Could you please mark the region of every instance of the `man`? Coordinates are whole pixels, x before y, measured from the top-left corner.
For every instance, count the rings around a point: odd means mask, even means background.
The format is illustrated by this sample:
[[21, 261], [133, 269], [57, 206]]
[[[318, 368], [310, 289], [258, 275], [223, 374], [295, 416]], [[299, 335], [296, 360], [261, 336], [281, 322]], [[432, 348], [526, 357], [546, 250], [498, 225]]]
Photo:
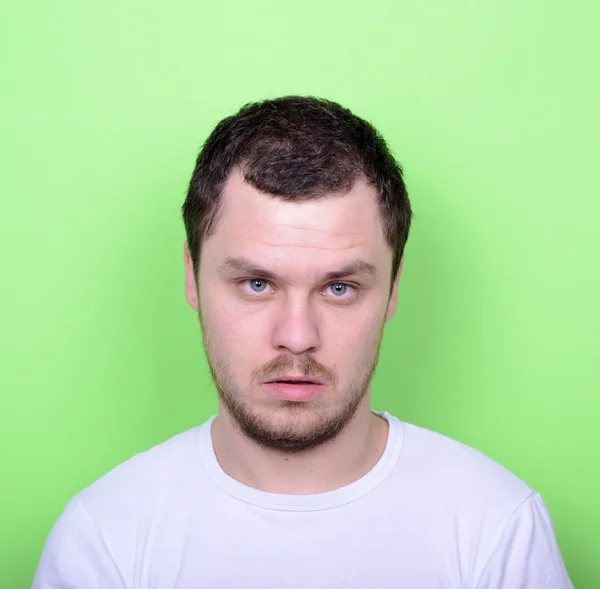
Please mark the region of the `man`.
[[549, 514], [540, 496], [515, 476], [473, 449], [370, 408], [370, 387], [385, 324], [393, 315], [412, 213], [400, 169], [375, 128], [336, 103], [312, 98], [287, 97], [248, 105], [216, 127], [200, 153], [183, 208], [187, 239], [184, 249], [186, 298], [199, 317], [206, 353], [219, 396], [219, 412], [203, 424], [125, 462], [73, 498], [48, 537], [33, 588], [226, 589], [366, 589], [566, 589], [572, 587], [557, 546]]

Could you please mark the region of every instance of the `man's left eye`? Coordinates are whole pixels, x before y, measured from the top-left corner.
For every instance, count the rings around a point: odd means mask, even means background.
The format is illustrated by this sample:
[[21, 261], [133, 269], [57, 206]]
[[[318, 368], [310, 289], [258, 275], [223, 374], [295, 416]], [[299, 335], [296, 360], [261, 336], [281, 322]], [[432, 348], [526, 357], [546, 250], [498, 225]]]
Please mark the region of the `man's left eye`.
[[266, 290], [267, 286], [267, 285], [266, 281], [258, 279], [254, 279], [256, 280], [251, 280], [249, 284], [252, 291], [258, 293], [264, 292]]
[[330, 285], [328, 288], [331, 289], [332, 294], [337, 297], [344, 296], [348, 292], [351, 287], [349, 285], [342, 283], [335, 283]]

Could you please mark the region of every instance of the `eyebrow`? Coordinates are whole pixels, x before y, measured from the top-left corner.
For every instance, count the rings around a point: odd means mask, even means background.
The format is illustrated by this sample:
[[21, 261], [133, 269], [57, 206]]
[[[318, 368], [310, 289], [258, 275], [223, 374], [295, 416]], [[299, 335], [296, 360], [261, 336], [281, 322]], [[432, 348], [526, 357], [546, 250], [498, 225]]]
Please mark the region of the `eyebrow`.
[[[282, 281], [282, 279], [270, 270], [261, 268], [246, 258], [242, 257], [228, 257], [219, 265], [218, 269], [219, 273], [227, 275], [242, 274], [249, 277], [261, 278], [272, 281]], [[364, 276], [375, 279], [379, 276], [376, 266], [363, 260], [358, 260], [350, 263], [338, 270], [329, 272], [324, 275], [322, 279], [326, 281], [340, 280], [352, 276]]]

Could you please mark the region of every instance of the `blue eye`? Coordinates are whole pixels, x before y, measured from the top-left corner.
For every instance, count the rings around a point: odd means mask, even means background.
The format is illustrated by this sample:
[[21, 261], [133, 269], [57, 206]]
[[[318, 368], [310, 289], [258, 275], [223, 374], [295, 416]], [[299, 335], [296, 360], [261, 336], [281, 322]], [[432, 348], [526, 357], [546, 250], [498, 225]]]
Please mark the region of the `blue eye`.
[[262, 293], [266, 289], [267, 283], [267, 281], [254, 279], [255, 280], [250, 280], [249, 283], [250, 287], [253, 292]]
[[338, 296], [342, 296], [346, 294], [348, 290], [348, 285], [346, 284], [340, 283], [336, 283], [331, 285], [330, 284], [331, 291], [336, 297]]

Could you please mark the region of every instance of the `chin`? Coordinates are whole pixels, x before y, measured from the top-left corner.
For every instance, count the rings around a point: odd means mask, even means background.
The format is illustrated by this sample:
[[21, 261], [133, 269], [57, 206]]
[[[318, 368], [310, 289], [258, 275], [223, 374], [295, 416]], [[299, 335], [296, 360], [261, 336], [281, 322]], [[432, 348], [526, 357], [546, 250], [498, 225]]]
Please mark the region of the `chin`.
[[281, 401], [276, 405], [265, 409], [254, 411], [248, 408], [239, 412], [239, 405], [231, 416], [244, 435], [256, 443], [266, 448], [286, 453], [296, 453], [312, 449], [334, 439], [351, 420], [356, 412], [356, 403], [343, 407], [327, 410], [319, 402], [299, 402]]

